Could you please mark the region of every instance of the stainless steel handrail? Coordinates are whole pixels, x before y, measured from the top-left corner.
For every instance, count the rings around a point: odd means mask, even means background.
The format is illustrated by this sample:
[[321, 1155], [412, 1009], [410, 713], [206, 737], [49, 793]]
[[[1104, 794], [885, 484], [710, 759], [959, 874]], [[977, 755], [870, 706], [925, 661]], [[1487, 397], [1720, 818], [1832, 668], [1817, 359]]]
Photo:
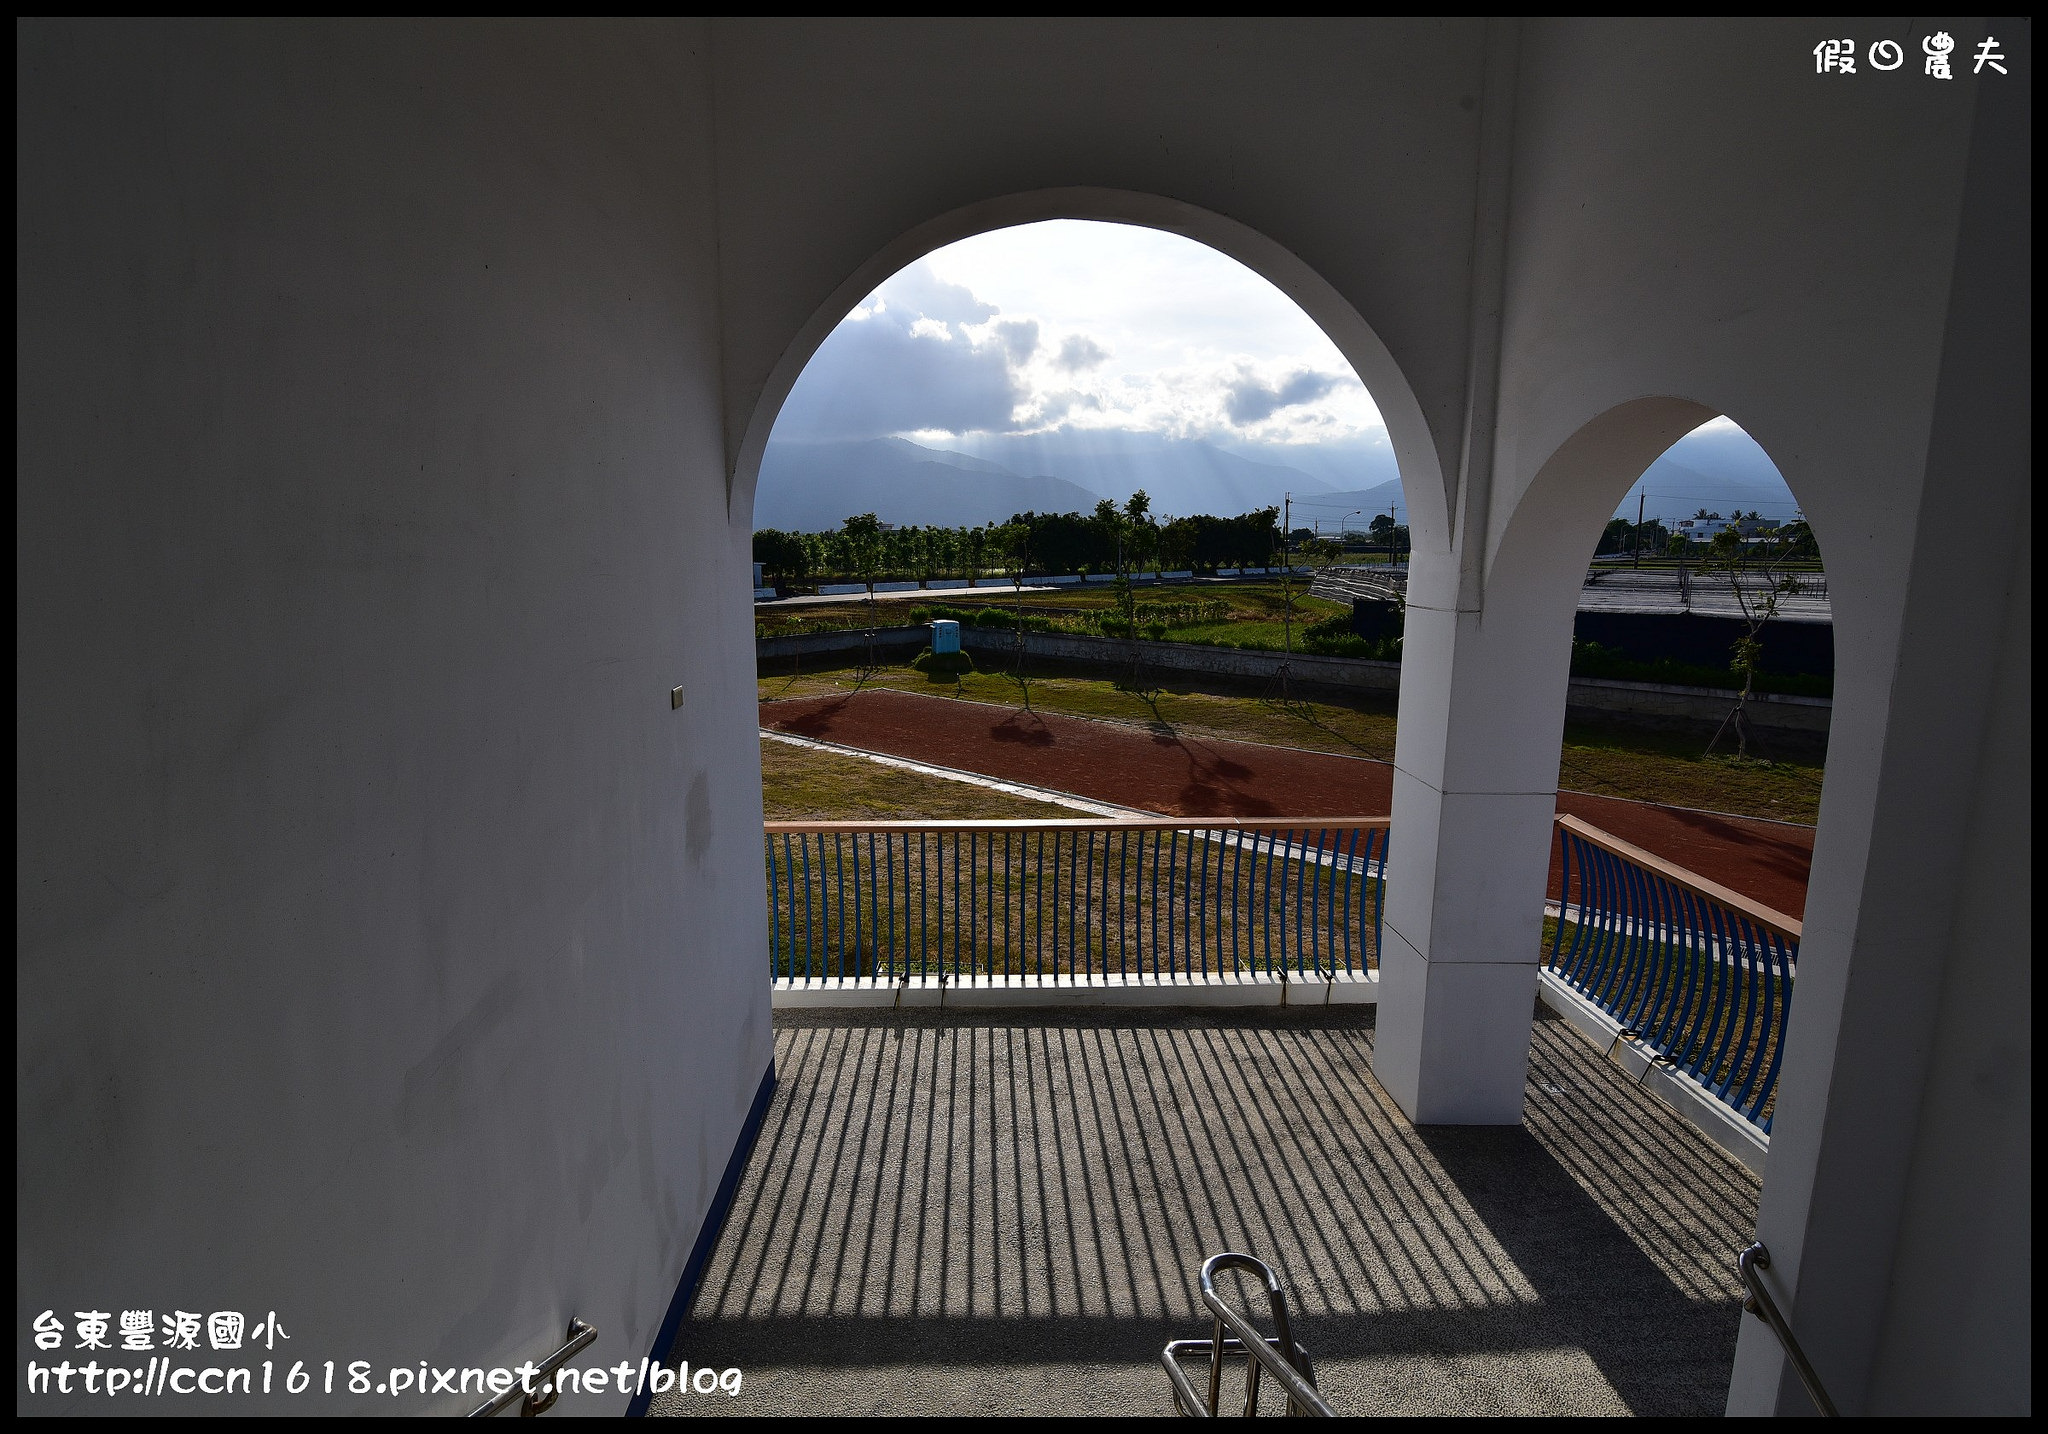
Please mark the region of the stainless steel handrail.
[[1764, 1244], [1756, 1241], [1739, 1253], [1737, 1263], [1738, 1273], [1750, 1296], [1744, 1306], [1746, 1312], [1759, 1316], [1777, 1337], [1809, 1395], [1825, 1417], [1839, 1417], [1839, 1412], [1822, 1385], [1818, 1376], [1762, 1280], [1761, 1271], [1770, 1268], [1769, 1252]]
[[491, 1417], [506, 1409], [515, 1401], [522, 1401], [521, 1417], [530, 1417], [544, 1412], [555, 1403], [560, 1392], [551, 1385], [543, 1386], [542, 1382], [552, 1375], [576, 1355], [595, 1341], [598, 1333], [593, 1326], [577, 1318], [571, 1318], [564, 1344], [536, 1364], [531, 1393], [517, 1383], [505, 1392], [494, 1396], [471, 1412], [470, 1417]]
[[[1205, 1260], [1199, 1278], [1201, 1296], [1215, 1318], [1214, 1339], [1173, 1341], [1167, 1345], [1160, 1356], [1181, 1411], [1192, 1417], [1214, 1417], [1220, 1404], [1222, 1363], [1227, 1356], [1242, 1353], [1252, 1358], [1247, 1370], [1245, 1415], [1256, 1414], [1261, 1367], [1270, 1372], [1286, 1392], [1288, 1414], [1333, 1417], [1334, 1412], [1315, 1388], [1313, 1366], [1306, 1350], [1291, 1337], [1284, 1292], [1277, 1277], [1264, 1262], [1248, 1254], [1227, 1251]], [[1260, 1277], [1265, 1285], [1277, 1335], [1268, 1340], [1215, 1292], [1214, 1276], [1224, 1269], [1237, 1269]], [[1208, 1398], [1205, 1402], [1193, 1388], [1179, 1362], [1180, 1355], [1206, 1352], [1210, 1358]]]

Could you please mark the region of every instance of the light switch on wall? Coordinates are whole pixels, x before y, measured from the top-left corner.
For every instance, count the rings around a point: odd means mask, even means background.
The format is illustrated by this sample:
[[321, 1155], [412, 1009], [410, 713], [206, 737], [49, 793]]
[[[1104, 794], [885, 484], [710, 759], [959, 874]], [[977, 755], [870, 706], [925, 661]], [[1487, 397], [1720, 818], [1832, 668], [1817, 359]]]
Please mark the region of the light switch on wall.
[[671, 691], [671, 709], [678, 709], [683, 705], [684, 695], [684, 690], [682, 686], [676, 686]]

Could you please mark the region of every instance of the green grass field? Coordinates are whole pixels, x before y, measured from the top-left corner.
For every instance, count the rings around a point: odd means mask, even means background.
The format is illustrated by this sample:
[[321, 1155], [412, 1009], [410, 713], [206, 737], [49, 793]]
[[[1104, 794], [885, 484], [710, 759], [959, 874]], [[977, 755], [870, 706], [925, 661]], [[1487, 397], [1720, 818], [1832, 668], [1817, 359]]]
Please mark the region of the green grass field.
[[764, 818], [773, 820], [1046, 819], [1072, 818], [1083, 813], [958, 782], [928, 776], [833, 752], [803, 748], [766, 738], [762, 740]]
[[[757, 636], [907, 624], [913, 608], [934, 603], [971, 612], [987, 607], [1053, 621], [1113, 613], [1116, 599], [1109, 583], [1062, 590], [1018, 594], [1008, 583], [990, 582], [973, 589], [952, 589], [890, 597], [870, 604], [863, 598], [757, 612]], [[1224, 640], [1245, 642], [1249, 635], [1234, 632], [1238, 624], [1259, 627], [1271, 623], [1273, 645], [1278, 646], [1286, 602], [1280, 581], [1267, 582], [1140, 585], [1136, 590], [1139, 623], [1147, 622], [1147, 609], [1218, 605], [1228, 614], [1219, 622], [1171, 629], [1168, 635], [1172, 640], [1213, 641], [1215, 637], [1183, 634], [1214, 629], [1231, 634]], [[1329, 617], [1348, 614], [1349, 606], [1306, 596], [1306, 579], [1293, 583], [1295, 622], [1301, 626]]]

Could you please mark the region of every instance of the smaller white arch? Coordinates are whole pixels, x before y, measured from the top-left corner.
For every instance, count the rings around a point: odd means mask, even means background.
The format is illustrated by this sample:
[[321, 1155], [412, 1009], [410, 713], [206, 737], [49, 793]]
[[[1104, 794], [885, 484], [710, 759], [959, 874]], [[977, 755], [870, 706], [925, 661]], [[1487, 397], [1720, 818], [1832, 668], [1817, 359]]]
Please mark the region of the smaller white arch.
[[874, 254], [840, 284], [787, 343], [757, 397], [735, 443], [728, 434], [727, 512], [751, 514], [762, 457], [780, 410], [812, 356], [846, 315], [892, 275], [934, 250], [981, 233], [1056, 219], [1120, 223], [1178, 234], [1236, 259], [1279, 289], [1328, 336], [1365, 385], [1386, 423], [1417, 544], [1448, 542], [1448, 522], [1439, 457], [1417, 397], [1390, 351], [1347, 298], [1303, 260], [1279, 243], [1240, 222], [1184, 202], [1140, 192], [1090, 187], [1067, 187], [1024, 192], [986, 200], [950, 211], [912, 228]]
[[1682, 396], [1652, 395], [1621, 402], [1583, 423], [1547, 458], [1518, 499], [1507, 522], [1490, 534], [1485, 564], [1487, 603], [1497, 594], [1517, 602], [1540, 601], [1545, 609], [1574, 610], [1586, 567], [1606, 522], [1633, 484], [1673, 444], [1703, 424], [1724, 415], [1717, 409]]

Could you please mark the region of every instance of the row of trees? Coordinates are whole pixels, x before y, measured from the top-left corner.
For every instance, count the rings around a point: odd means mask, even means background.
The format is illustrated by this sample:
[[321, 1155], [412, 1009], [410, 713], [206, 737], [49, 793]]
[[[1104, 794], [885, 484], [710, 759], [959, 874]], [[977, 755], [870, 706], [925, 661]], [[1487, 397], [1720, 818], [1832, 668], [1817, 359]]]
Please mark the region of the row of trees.
[[1161, 521], [1151, 513], [1149, 498], [1141, 489], [1122, 505], [1103, 499], [1091, 513], [1015, 514], [1007, 523], [953, 528], [930, 526], [887, 528], [871, 513], [852, 516], [835, 532], [799, 533], [763, 528], [753, 535], [753, 556], [778, 585], [830, 579], [864, 582], [996, 577], [1018, 579], [1027, 574], [1120, 573], [1271, 565], [1283, 550], [1276, 508], [1269, 507], [1229, 518], [1199, 515]]
[[[1627, 554], [1639, 551], [1645, 555], [1677, 555], [1705, 552], [1711, 545], [1706, 541], [1692, 540], [1672, 531], [1661, 520], [1649, 519], [1639, 525], [1622, 518], [1610, 519], [1596, 549], [1596, 554]], [[1797, 560], [1818, 560], [1819, 553], [1809, 525], [1801, 519], [1775, 527], [1762, 529], [1757, 536], [1767, 541], [1775, 556]], [[1755, 513], [1745, 515], [1738, 512], [1731, 521], [1760, 521]], [[1720, 515], [1702, 510], [1694, 516], [1704, 519], [1718, 519]]]

